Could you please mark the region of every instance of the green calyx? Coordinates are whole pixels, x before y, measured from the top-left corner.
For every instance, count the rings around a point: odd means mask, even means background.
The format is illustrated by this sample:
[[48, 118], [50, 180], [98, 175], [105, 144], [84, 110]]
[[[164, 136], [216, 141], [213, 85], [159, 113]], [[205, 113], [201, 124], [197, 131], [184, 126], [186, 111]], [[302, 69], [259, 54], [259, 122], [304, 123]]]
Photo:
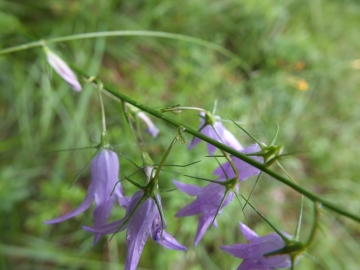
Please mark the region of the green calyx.
[[237, 176], [233, 178], [232, 178], [221, 183], [222, 182], [219, 182], [217, 183], [223, 185], [226, 189], [226, 191], [235, 190], [236, 188], [237, 183], [238, 185], [238, 180]]
[[134, 106], [128, 103], [125, 103], [125, 105], [130, 111], [133, 115], [135, 115], [139, 112], [141, 111], [141, 110]]
[[103, 131], [101, 135], [101, 142], [100, 144], [101, 148], [105, 149], [109, 149], [107, 150], [111, 149], [111, 145], [109, 143], [107, 136], [107, 132], [105, 131]]
[[216, 124], [216, 119], [215, 114], [214, 116], [211, 112], [207, 111], [205, 113], [205, 125], [209, 125], [214, 126], [215, 122]]
[[267, 146], [263, 144], [259, 144], [262, 150], [260, 153], [251, 154], [253, 155], [262, 156], [264, 159], [264, 163], [268, 165], [269, 165], [273, 164], [276, 160], [278, 156], [280, 156], [283, 150], [284, 146], [282, 145], [271, 145]]
[[158, 182], [158, 180], [154, 177], [152, 177], [148, 183], [144, 188], [144, 193], [148, 194], [148, 196], [154, 198], [154, 200], [159, 193]]
[[307, 246], [304, 244], [300, 242], [291, 240], [288, 240], [285, 246], [282, 248], [278, 250], [274, 251], [264, 254], [265, 257], [273, 256], [278, 255], [283, 255], [288, 254], [288, 255], [297, 257], [298, 256], [306, 250]]
[[141, 155], [142, 155], [143, 165], [143, 167], [149, 166], [154, 167], [154, 163], [152, 159], [151, 158], [148, 153], [143, 151]]

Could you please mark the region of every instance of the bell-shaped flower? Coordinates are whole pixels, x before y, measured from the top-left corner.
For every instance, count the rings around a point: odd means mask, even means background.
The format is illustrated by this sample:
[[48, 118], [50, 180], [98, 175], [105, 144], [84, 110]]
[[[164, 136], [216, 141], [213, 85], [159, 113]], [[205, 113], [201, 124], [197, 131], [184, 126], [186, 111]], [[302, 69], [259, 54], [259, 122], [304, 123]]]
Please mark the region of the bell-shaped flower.
[[[260, 173], [260, 170], [232, 155], [232, 160], [238, 172], [238, 180], [243, 181], [249, 177], [257, 175]], [[215, 169], [212, 175], [219, 175], [218, 180], [223, 180], [235, 177], [235, 172], [231, 166], [230, 162], [225, 162]], [[240, 153], [245, 154], [250, 154], [259, 152], [262, 150], [258, 144], [253, 144], [239, 151]], [[259, 162], [263, 162], [263, 157], [259, 156], [251, 156], [251, 158]]]
[[[207, 113], [201, 112], [200, 115], [200, 125], [199, 132], [207, 136], [236, 150], [240, 150], [243, 148], [233, 134], [224, 127], [219, 116], [214, 116], [208, 112]], [[198, 143], [203, 141], [195, 136], [190, 143], [188, 149], [194, 148]], [[216, 147], [212, 145], [207, 143], [207, 147], [208, 149], [209, 155], [213, 155], [216, 149]]]
[[244, 224], [243, 225], [240, 221], [239, 225], [242, 233], [245, 238], [248, 242], [247, 244], [237, 244], [225, 246], [221, 246], [221, 249], [228, 253], [229, 253], [236, 257], [244, 259], [243, 260], [237, 270], [247, 270], [251, 269], [264, 270], [271, 270], [277, 268], [287, 268], [291, 266], [291, 260], [290, 255], [278, 255], [264, 256], [264, 255], [282, 248], [285, 246], [285, 242], [277, 233], [273, 233], [265, 236], [260, 237], [253, 231]]
[[[94, 222], [94, 226], [98, 227], [106, 224], [114, 203], [117, 198], [120, 205], [126, 204], [126, 199], [123, 195], [123, 191], [121, 185], [118, 181], [119, 169], [119, 162], [117, 154], [110, 150], [102, 149], [94, 158], [91, 162], [91, 182], [86, 196], [82, 204], [74, 210], [58, 218], [57, 218], [43, 222], [46, 224], [53, 224], [58, 223], [79, 215], [90, 207], [93, 201], [95, 201], [95, 209], [93, 214]], [[95, 234], [94, 243], [98, 241], [102, 234]]]
[[[125, 217], [117, 221], [115, 221], [106, 225], [90, 227], [83, 226], [84, 230], [97, 234], [112, 234], [127, 229], [126, 236], [127, 253], [126, 255], [125, 270], [135, 270], [139, 262], [142, 251], [149, 235], [154, 241], [167, 248], [177, 250], [186, 250], [186, 248], [177, 242], [178, 241], [164, 230], [165, 224], [161, 221], [159, 210], [154, 200], [149, 197], [144, 197], [144, 192], [139, 189], [133, 196], [127, 208]], [[158, 195], [158, 201], [161, 207], [160, 197]]]
[[156, 138], [158, 135], [160, 131], [151, 120], [144, 112], [140, 111], [136, 114], [146, 125], [147, 126], [146, 131], [146, 132], [152, 136], [154, 138]]
[[[233, 199], [235, 194], [233, 190], [229, 190], [226, 195], [226, 187], [223, 185], [215, 183], [211, 183], [204, 187], [201, 187], [194, 185], [182, 183], [175, 180], [172, 181], [178, 189], [183, 192], [191, 196], [196, 196], [196, 198], [193, 202], [181, 209], [176, 213], [176, 217], [180, 217], [196, 215], [200, 215], [196, 234], [194, 244], [196, 246], [202, 238], [210, 225], [214, 220], [214, 226], [218, 227], [215, 219], [215, 215], [216, 215], [221, 213], [223, 208], [230, 203]], [[235, 189], [238, 190], [238, 184], [236, 184]]]
[[74, 73], [66, 63], [57, 55], [48, 48], [44, 47], [47, 56], [47, 60], [50, 65], [74, 90], [78, 92], [82, 90], [81, 84], [79, 82], [75, 74]]

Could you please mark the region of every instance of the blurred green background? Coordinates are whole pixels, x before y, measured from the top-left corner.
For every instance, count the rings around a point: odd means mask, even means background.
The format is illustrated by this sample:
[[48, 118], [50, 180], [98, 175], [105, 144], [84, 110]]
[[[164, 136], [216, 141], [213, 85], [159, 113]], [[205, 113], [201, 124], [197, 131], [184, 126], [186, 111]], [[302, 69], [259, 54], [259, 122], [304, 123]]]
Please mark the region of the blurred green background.
[[[0, 1], [0, 49], [42, 39], [79, 33], [114, 30], [148, 30], [172, 32], [196, 37], [221, 45], [235, 54], [246, 64], [235, 67], [230, 59], [210, 49], [187, 42], [147, 37], [119, 37], [79, 40], [50, 45], [61, 57], [82, 69], [88, 74], [98, 76], [107, 84], [141, 102], [158, 109], [177, 104], [200, 107], [211, 110], [216, 98], [218, 102], [217, 112], [222, 118], [240, 120], [246, 129], [261, 141], [270, 143], [279, 123], [280, 127], [278, 142], [285, 145], [285, 153], [297, 153], [281, 161], [283, 166], [298, 183], [353, 213], [360, 213], [359, 155], [360, 73], [360, 3], [355, 0], [266, 0], [251, 0], [133, 1], [75, 1], [29, 1]], [[98, 97], [90, 84], [78, 95], [48, 66], [41, 47], [0, 56], [0, 200], [0, 269], [122, 269], [125, 258], [125, 233], [119, 233], [110, 241], [105, 237], [93, 248], [91, 235], [81, 230], [81, 224], [92, 225], [92, 209], [77, 217], [56, 225], [44, 225], [42, 221], [57, 217], [77, 207], [85, 196], [90, 177], [88, 168], [81, 176], [76, 185], [67, 189], [96, 150], [51, 151], [93, 146], [100, 142], [101, 118]], [[236, 201], [226, 207], [218, 218], [219, 228], [211, 228], [196, 248], [192, 247], [198, 217], [174, 218], [175, 212], [193, 199], [178, 192], [163, 193], [163, 204], [169, 232], [190, 249], [186, 253], [167, 250], [148, 239], [138, 269], [236, 269], [241, 261], [221, 251], [218, 246], [244, 242], [238, 230], [238, 221], [246, 222], [260, 235], [271, 233], [271, 229], [248, 207], [245, 220]], [[302, 258], [295, 269], [359, 269], [360, 225], [324, 209], [316, 241], [307, 252], [317, 260]], [[300, 210], [300, 196], [282, 184], [263, 176], [252, 197], [253, 204], [281, 230], [293, 234]], [[189, 183], [206, 184], [181, 176], [185, 174], [210, 178], [216, 162], [205, 157], [205, 143], [190, 151], [179, 143], [170, 155], [168, 164], [185, 164], [198, 160], [203, 162], [184, 169], [172, 168], [161, 174], [162, 188], [173, 188], [171, 180], [176, 179]], [[140, 165], [141, 159], [124, 118], [120, 104], [105, 96], [109, 139], [115, 150]], [[159, 162], [176, 131], [165, 123], [153, 119], [162, 132], [156, 140], [144, 134], [147, 150], [155, 162]], [[312, 205], [306, 200], [301, 240], [306, 241], [312, 225]], [[197, 113], [187, 112], [173, 118], [198, 127]], [[225, 123], [243, 145], [252, 144], [251, 139], [233, 125]], [[137, 169], [124, 158], [120, 158], [121, 167], [120, 178], [130, 174]], [[247, 196], [255, 180], [250, 179], [241, 185], [241, 193]], [[111, 220], [119, 219], [125, 213], [117, 206], [112, 212]], [[135, 188], [124, 182], [125, 194], [131, 195]]]

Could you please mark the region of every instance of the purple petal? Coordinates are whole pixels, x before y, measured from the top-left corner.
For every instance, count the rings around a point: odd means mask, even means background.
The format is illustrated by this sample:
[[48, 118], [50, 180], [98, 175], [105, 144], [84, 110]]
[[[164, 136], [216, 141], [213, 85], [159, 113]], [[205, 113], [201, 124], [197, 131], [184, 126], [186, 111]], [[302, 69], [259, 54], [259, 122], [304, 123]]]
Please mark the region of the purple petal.
[[159, 214], [157, 214], [154, 219], [152, 223], [151, 230], [151, 236], [153, 240], [157, 242], [158, 241], [160, 240], [162, 231], [163, 231], [164, 226], [163, 225]]
[[253, 253], [256, 254], [262, 255], [270, 252], [276, 250], [280, 249], [285, 246], [285, 243], [281, 237], [276, 233], [272, 233], [265, 236], [259, 237], [252, 240], [249, 245], [250, 246]]
[[[118, 182], [119, 166], [118, 158], [116, 153], [110, 150], [102, 149], [94, 158], [91, 163], [91, 178], [92, 180], [88, 192], [84, 201], [80, 206], [71, 212], [59, 218], [47, 221], [44, 223], [49, 224], [60, 222], [73, 217], [81, 213], [90, 207], [93, 200], [95, 201], [96, 206], [93, 214], [94, 216], [94, 225], [97, 229], [106, 224], [112, 208], [116, 199], [115, 197], [123, 197], [121, 185], [115, 186]], [[95, 234], [94, 244], [98, 241], [101, 236], [100, 234]], [[114, 186], [115, 188], [115, 195], [111, 196]]]
[[247, 244], [237, 244], [226, 246], [222, 246], [221, 249], [228, 253], [229, 253], [236, 257], [242, 258], [244, 259], [238, 269], [242, 270], [257, 269], [263, 269], [263, 270], [279, 268], [286, 268], [291, 266], [291, 259], [289, 255], [281, 255], [269, 256], [265, 257], [264, 255], [273, 251], [279, 250], [285, 246], [285, 242], [277, 233], [273, 233], [265, 236], [260, 237], [254, 232], [244, 224], [240, 223], [240, 229], [244, 237], [250, 242]]
[[[166, 225], [164, 221], [161, 220], [158, 208], [155, 209], [156, 214], [151, 226], [151, 233], [150, 233], [153, 240], [163, 246], [170, 249], [181, 250], [186, 250], [186, 247], [185, 247], [178, 243], [176, 239], [169, 234], [163, 229]], [[158, 203], [162, 208], [161, 203], [160, 196], [157, 197]]]
[[127, 209], [129, 205], [132, 198], [133, 197], [128, 196], [126, 197], [119, 197], [118, 200], [119, 205], [126, 209], [126, 207]]
[[202, 141], [202, 140], [196, 137], [194, 137], [191, 141], [188, 147], [188, 151], [189, 150], [193, 149], [196, 145]]
[[[265, 257], [263, 255], [270, 252], [280, 249], [285, 245], [282, 239], [275, 233], [260, 237], [253, 238], [249, 244], [237, 244], [226, 246], [222, 246], [221, 249], [228, 253], [229, 253], [236, 257], [240, 258], [249, 259], [245, 265], [249, 264], [253, 264], [258, 266], [267, 267], [271, 267], [268, 269], [279, 268], [285, 268], [291, 266], [291, 261], [289, 255], [280, 255]], [[241, 269], [249, 269], [247, 268], [243, 268], [243, 262], [241, 265]], [[244, 235], [249, 233], [247, 231]]]
[[117, 181], [115, 185], [115, 187], [113, 192], [113, 196], [117, 197], [119, 205], [125, 208], [127, 208], [127, 207], [131, 200], [131, 196], [127, 196], [127, 197], [124, 196], [124, 192], [120, 181]]
[[190, 184], [186, 184], [178, 181], [177, 180], [173, 180], [174, 185], [181, 191], [191, 196], [195, 196], [199, 195], [202, 190], [202, 188], [198, 186]]
[[176, 215], [178, 217], [194, 215], [212, 212], [218, 208], [222, 198], [225, 192], [225, 187], [221, 185], [215, 183], [211, 183], [203, 188], [201, 194], [199, 194], [195, 200], [191, 203], [178, 211]]
[[[109, 200], [103, 204], [99, 205], [96, 207], [95, 207], [93, 215], [94, 217], [94, 227], [100, 227], [107, 224], [106, 223], [107, 221], [111, 211], [114, 204], [115, 198], [112, 198], [112, 200]], [[101, 234], [95, 234], [94, 237], [94, 241], [93, 245], [95, 245], [99, 240], [101, 236]]]
[[154, 125], [153, 127], [149, 128], [146, 129], [146, 132], [152, 136], [154, 138], [156, 138], [160, 132], [160, 130]]
[[218, 228], [218, 224], [216, 220], [216, 218], [213, 223], [213, 226], [216, 228]]
[[269, 267], [262, 262], [257, 260], [253, 258], [249, 258], [251, 259], [244, 259], [240, 265], [237, 269], [240, 270], [271, 270], [275, 269], [273, 267]]
[[[205, 113], [201, 111], [200, 116], [200, 125], [199, 132], [217, 141], [237, 150], [241, 150], [243, 148], [232, 133], [225, 128], [221, 122], [221, 118], [219, 116], [215, 116], [216, 121], [213, 126], [209, 124], [205, 124], [205, 119], [204, 121]], [[201, 140], [195, 136], [189, 145], [188, 150], [194, 148]], [[207, 148], [210, 156], [216, 151], [216, 147], [212, 145], [207, 143]]]
[[125, 270], [136, 270], [142, 251], [148, 237], [150, 230], [150, 228], [157, 212], [157, 207], [156, 209], [155, 202], [151, 199], [147, 199], [138, 209], [131, 219], [131, 224], [128, 228], [126, 237], [127, 249], [125, 268]]
[[[119, 162], [117, 154], [114, 152], [109, 150], [103, 149], [94, 158], [91, 163], [91, 174], [92, 182], [95, 186], [95, 195], [94, 197], [96, 206], [94, 212], [94, 227], [100, 227], [105, 225], [110, 215], [110, 213], [117, 197], [123, 197], [121, 184], [118, 182], [119, 168]], [[94, 244], [100, 239], [101, 235], [95, 235]], [[112, 193], [114, 189], [114, 195]]]
[[187, 250], [187, 248], [178, 243], [178, 241], [172, 236], [164, 230], [163, 229], [162, 236], [162, 240], [159, 239], [158, 241], [155, 241], [166, 248], [176, 250]]
[[206, 232], [207, 230], [214, 218], [214, 215], [201, 215], [199, 218], [199, 220], [196, 235], [195, 237], [194, 246], [197, 246], [199, 242], [202, 238]]
[[213, 155], [217, 148], [211, 144], [207, 143], [207, 147], [209, 155]]
[[80, 206], [74, 210], [58, 218], [52, 219], [53, 220], [44, 221], [44, 224], [53, 224], [61, 222], [76, 216], [80, 214], [86, 210], [91, 206], [94, 196], [94, 192], [92, 183], [89, 188], [88, 192], [84, 200]]
[[244, 258], [249, 257], [248, 246], [248, 244], [232, 244], [234, 245], [221, 246], [220, 248], [226, 252], [236, 257], [240, 258]]
[[255, 239], [259, 237], [259, 236], [246, 225], [240, 222], [239, 221], [239, 226], [242, 233], [246, 240], [250, 241]]
[[[83, 229], [90, 232], [95, 233], [106, 234], [110, 234], [114, 233], [118, 231], [122, 231], [129, 227], [131, 223], [132, 218], [136, 215], [136, 211], [133, 215], [134, 216], [129, 219], [128, 218], [131, 214], [139, 202], [144, 192], [140, 190], [135, 193], [131, 199], [129, 206], [126, 212], [125, 217], [121, 219], [99, 227], [91, 227], [83, 226]], [[120, 230], [118, 229], [121, 228]]]
[[[225, 144], [230, 147], [238, 151], [243, 149], [242, 145], [240, 144], [233, 134], [224, 127], [223, 127], [221, 136]], [[222, 125], [221, 122], [220, 124]]]
[[[232, 159], [236, 168], [237, 168], [239, 175], [239, 181], [243, 181], [249, 177], [252, 176], [258, 175], [260, 172], [260, 170], [245, 162], [233, 156]], [[222, 166], [217, 167], [213, 173], [215, 175], [219, 175], [219, 180], [222, 180], [235, 177], [235, 174], [229, 162], [224, 163], [220, 165]], [[261, 149], [257, 144], [253, 144], [244, 149], [239, 151], [240, 152], [244, 154], [249, 154], [259, 152]], [[263, 162], [263, 157], [251, 156], [251, 158], [259, 162]]]
[[[236, 149], [234, 150], [239, 150], [243, 149], [242, 145], [240, 144], [232, 133], [226, 129], [220, 121], [220, 117], [216, 117], [219, 121], [214, 124], [214, 126], [206, 126], [210, 129], [206, 130], [207, 134], [203, 133], [213, 139], [230, 147]], [[210, 144], [208, 144], [208, 149], [210, 156], [211, 154], [212, 156], [216, 149], [216, 147]]]
[[[213, 128], [214, 128], [217, 140], [218, 140], [228, 146], [236, 150], [240, 150], [243, 149], [242, 145], [241, 145], [232, 133], [226, 129], [221, 122], [220, 117], [217, 117], [219, 121], [215, 123]], [[220, 139], [219, 137], [220, 135]]]
[[[214, 219], [216, 213], [220, 214], [223, 208], [233, 200], [235, 194], [231, 191], [227, 193], [225, 199], [225, 187], [221, 185], [215, 183], [211, 183], [202, 189], [201, 192], [194, 201], [177, 212], [176, 216], [179, 217], [200, 214], [197, 231], [194, 244], [196, 246], [202, 238], [203, 236]], [[214, 222], [214, 226], [217, 227], [216, 219]], [[223, 201], [221, 206], [219, 209], [222, 199]]]
[[124, 230], [128, 227], [128, 223], [124, 225], [123, 225], [126, 220], [127, 217], [125, 217], [121, 219], [120, 220], [109, 223], [100, 227], [96, 227], [82, 226], [83, 229], [89, 232], [97, 234], [103, 234], [101, 235], [107, 234], [111, 234], [116, 232], [119, 231], [119, 232]]
[[137, 117], [138, 117], [143, 120], [143, 121], [146, 125], [147, 126], [146, 131], [148, 133], [154, 138], [156, 138], [158, 135], [160, 131], [159, 130], [154, 124], [151, 120], [144, 112], [141, 111], [137, 113]]
[[115, 190], [119, 196], [124, 196], [121, 194], [122, 190], [121, 185], [118, 181], [119, 169], [119, 162], [117, 154], [114, 152], [109, 150], [103, 149], [94, 158], [91, 163], [91, 174], [92, 182], [95, 186], [95, 201], [96, 205], [104, 203], [114, 198], [114, 193], [112, 197], [111, 195], [115, 187]]
[[274, 256], [264, 257], [263, 263], [274, 268], [287, 268], [291, 266], [291, 259], [289, 255], [278, 255]]

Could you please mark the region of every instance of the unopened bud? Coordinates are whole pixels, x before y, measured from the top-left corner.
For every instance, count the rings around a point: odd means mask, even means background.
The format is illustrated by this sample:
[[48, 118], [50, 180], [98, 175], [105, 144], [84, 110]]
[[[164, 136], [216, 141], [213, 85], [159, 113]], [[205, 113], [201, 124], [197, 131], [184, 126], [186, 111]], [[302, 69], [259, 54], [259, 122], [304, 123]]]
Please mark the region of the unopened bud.
[[50, 65], [74, 90], [78, 92], [82, 90], [82, 87], [73, 71], [70, 68], [61, 58], [49, 49], [46, 47], [44, 47], [47, 56], [47, 60]]

